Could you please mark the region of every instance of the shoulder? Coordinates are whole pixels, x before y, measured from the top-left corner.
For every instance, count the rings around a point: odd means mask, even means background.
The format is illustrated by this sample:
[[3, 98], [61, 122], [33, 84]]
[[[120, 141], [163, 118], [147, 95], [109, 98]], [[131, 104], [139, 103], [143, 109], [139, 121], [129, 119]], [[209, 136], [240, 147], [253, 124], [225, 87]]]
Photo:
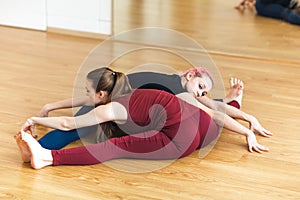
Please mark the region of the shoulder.
[[102, 119], [98, 121], [122, 121], [127, 119], [127, 110], [121, 103], [114, 101], [103, 105], [101, 105], [95, 108], [95, 114], [98, 119]]

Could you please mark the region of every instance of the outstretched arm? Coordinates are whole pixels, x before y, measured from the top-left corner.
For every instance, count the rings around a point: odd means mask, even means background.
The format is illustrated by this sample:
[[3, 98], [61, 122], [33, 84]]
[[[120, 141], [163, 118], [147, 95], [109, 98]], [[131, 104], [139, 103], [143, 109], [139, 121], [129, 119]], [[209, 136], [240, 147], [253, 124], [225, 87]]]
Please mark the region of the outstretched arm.
[[84, 97], [74, 98], [67, 99], [51, 103], [49, 103], [43, 106], [43, 107], [40, 111], [38, 115], [40, 117], [48, 117], [48, 113], [51, 111], [59, 109], [62, 109], [76, 107], [84, 105], [88, 105], [90, 103], [89, 101], [89, 97], [85, 96]]
[[259, 144], [256, 139], [255, 134], [249, 129], [245, 127], [240, 124], [235, 120], [226, 114], [222, 112], [215, 110], [209, 108], [204, 105], [195, 99], [191, 94], [187, 93], [182, 93], [176, 96], [191, 104], [195, 106], [196, 106], [209, 114], [216, 123], [220, 126], [222, 126], [227, 129], [240, 134], [246, 136], [247, 141], [249, 150], [251, 153], [254, 150], [261, 153], [263, 151], [268, 151], [269, 149], [268, 148], [264, 146]]
[[227, 129], [240, 134], [246, 136], [248, 147], [249, 151], [252, 152], [254, 150], [260, 153], [264, 151], [269, 151], [269, 149], [268, 148], [264, 146], [259, 144], [256, 139], [256, 137], [253, 131], [243, 126], [236, 121], [232, 118], [228, 116], [228, 115], [218, 111], [213, 111], [211, 116], [214, 121], [219, 125], [222, 126]]
[[127, 119], [127, 112], [125, 108], [120, 104], [116, 102], [112, 102], [104, 105], [100, 105], [91, 111], [83, 115], [72, 117], [68, 117], [64, 116], [60, 117], [32, 117], [27, 120], [22, 127], [23, 132], [29, 130], [32, 134], [35, 123], [43, 126], [47, 127], [66, 131], [98, 124], [105, 122], [112, 121], [123, 121]]
[[241, 110], [234, 107], [221, 102], [215, 101], [207, 97], [204, 96], [202, 97], [197, 98], [198, 101], [210, 108], [214, 110], [216, 110], [225, 113], [229, 116], [235, 119], [239, 119], [248, 122], [250, 125], [250, 129], [266, 137], [270, 137], [272, 134], [271, 132], [262, 127], [258, 120], [253, 116], [246, 113]]

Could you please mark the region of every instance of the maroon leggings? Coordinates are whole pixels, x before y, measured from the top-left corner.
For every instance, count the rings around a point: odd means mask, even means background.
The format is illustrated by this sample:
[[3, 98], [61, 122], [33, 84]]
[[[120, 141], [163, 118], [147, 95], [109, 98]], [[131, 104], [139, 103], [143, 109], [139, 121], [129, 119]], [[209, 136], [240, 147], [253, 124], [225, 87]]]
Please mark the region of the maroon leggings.
[[200, 147], [208, 144], [218, 136], [219, 130], [218, 126], [214, 123], [208, 114], [198, 108], [191, 105], [179, 99], [172, 95], [162, 91], [151, 90], [139, 90], [134, 91], [132, 95], [128, 95], [117, 100], [116, 101], [122, 104], [127, 110], [129, 116], [126, 124], [119, 126], [130, 135], [117, 138], [112, 138], [104, 142], [74, 148], [59, 150], [52, 150], [53, 161], [53, 165], [87, 165], [100, 163], [108, 160], [122, 158], [149, 159], [177, 159], [188, 155]]
[[236, 107], [234, 108], [240, 109], [240, 104], [235, 100], [232, 101], [227, 104], [234, 107]]

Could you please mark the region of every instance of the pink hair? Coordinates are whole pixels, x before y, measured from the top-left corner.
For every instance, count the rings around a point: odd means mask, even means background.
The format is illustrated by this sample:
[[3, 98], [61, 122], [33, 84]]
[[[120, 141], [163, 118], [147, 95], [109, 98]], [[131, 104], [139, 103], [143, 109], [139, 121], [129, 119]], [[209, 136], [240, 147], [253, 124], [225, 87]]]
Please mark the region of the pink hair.
[[211, 74], [206, 68], [200, 67], [193, 67], [195, 68], [191, 68], [180, 74], [178, 75], [182, 76], [186, 76], [189, 72], [190, 74], [190, 72], [195, 74], [197, 76], [202, 77], [203, 74], [205, 74], [210, 78], [212, 82], [212, 87], [214, 84], [214, 80]]

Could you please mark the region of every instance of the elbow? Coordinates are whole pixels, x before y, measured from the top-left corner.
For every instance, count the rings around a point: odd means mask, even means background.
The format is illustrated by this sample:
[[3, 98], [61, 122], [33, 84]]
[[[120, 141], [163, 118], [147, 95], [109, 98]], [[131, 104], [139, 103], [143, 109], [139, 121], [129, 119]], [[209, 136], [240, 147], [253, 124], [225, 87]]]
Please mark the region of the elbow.
[[219, 111], [214, 111], [213, 113], [213, 117], [212, 117], [216, 124], [218, 124], [218, 125], [223, 127], [225, 123], [225, 114]]
[[220, 102], [216, 102], [214, 105], [214, 108], [213, 109], [223, 113], [226, 113], [226, 104]]
[[69, 131], [74, 129], [74, 127], [72, 122], [73, 121], [67, 118], [66, 118], [62, 120], [61, 125], [61, 130], [65, 131]]

